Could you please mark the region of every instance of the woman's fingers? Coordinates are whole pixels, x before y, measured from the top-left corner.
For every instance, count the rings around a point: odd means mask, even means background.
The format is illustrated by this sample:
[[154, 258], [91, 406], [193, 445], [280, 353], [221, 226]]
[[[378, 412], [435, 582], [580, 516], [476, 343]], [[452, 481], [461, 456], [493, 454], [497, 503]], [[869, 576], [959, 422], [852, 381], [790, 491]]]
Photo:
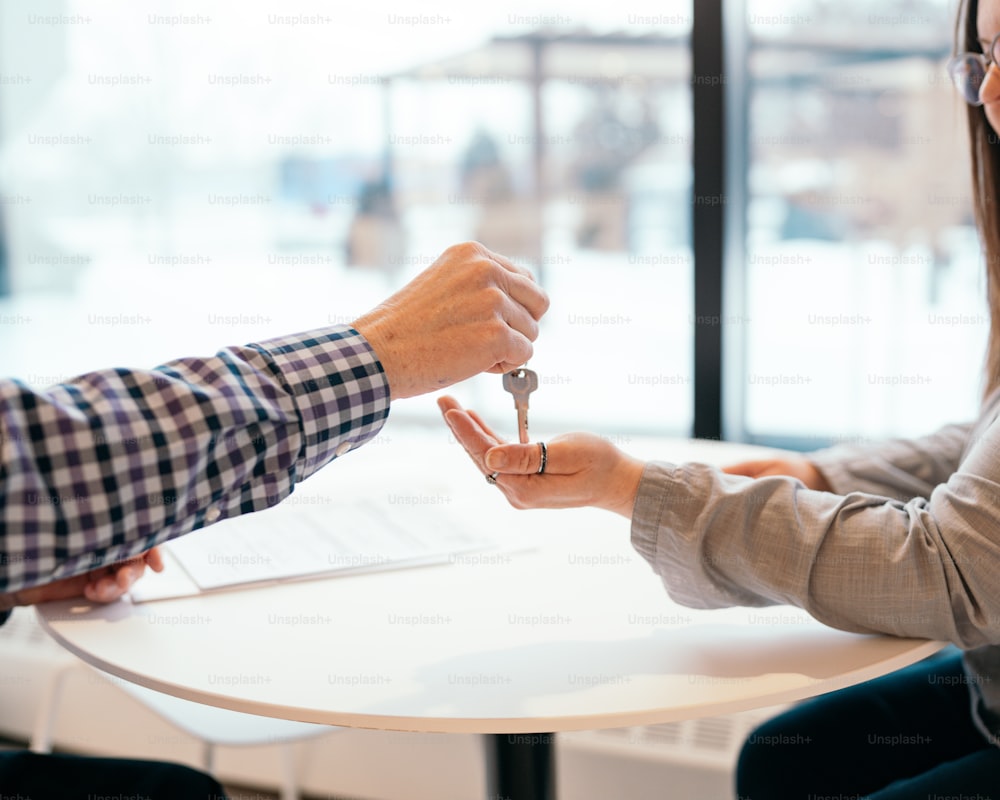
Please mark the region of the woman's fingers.
[[465, 411], [452, 408], [448, 408], [444, 412], [444, 418], [453, 434], [472, 459], [484, 474], [491, 472], [485, 465], [485, 452], [496, 444], [496, 438], [485, 432], [478, 422]]
[[769, 461], [753, 460], [725, 466], [721, 468], [723, 472], [730, 474], [739, 475], [753, 478], [758, 476], [764, 468], [774, 462]]
[[509, 474], [535, 474], [539, 472], [542, 459], [542, 445], [538, 443], [530, 443], [526, 444], [505, 444], [491, 448], [485, 454], [485, 464], [488, 469]]
[[473, 410], [470, 409], [465, 411], [479, 426], [486, 435], [492, 438], [495, 444], [499, 444], [504, 443], [503, 438], [496, 434], [484, 420]]

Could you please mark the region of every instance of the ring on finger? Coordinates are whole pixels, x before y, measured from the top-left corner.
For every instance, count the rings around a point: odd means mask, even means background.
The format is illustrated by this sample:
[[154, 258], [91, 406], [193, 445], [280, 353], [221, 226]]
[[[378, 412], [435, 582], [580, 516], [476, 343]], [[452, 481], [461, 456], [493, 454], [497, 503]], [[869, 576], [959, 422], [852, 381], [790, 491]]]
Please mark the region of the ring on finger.
[[544, 474], [547, 464], [547, 445], [543, 442], [539, 442], [540, 452], [540, 465], [536, 474]]

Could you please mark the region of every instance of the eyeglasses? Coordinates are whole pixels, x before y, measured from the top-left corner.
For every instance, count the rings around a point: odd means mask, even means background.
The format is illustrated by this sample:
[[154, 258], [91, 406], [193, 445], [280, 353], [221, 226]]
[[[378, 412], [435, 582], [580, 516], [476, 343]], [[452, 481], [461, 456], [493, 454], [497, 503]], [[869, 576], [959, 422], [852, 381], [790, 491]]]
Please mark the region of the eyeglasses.
[[950, 59], [947, 65], [947, 69], [958, 91], [966, 101], [973, 106], [979, 106], [983, 104], [980, 94], [982, 85], [991, 66], [1000, 64], [998, 43], [1000, 43], [1000, 32], [993, 39], [985, 53], [963, 52]]

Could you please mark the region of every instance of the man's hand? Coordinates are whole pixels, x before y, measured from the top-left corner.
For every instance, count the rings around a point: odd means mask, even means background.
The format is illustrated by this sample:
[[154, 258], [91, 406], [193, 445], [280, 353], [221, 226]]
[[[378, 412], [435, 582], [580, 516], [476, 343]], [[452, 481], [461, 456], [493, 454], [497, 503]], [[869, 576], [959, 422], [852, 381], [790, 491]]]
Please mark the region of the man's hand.
[[530, 359], [539, 330], [538, 322], [549, 306], [548, 296], [534, 281], [529, 272], [474, 242], [449, 247], [431, 266], [394, 295], [352, 324], [370, 343], [385, 370], [393, 399], [408, 397], [440, 389], [485, 371], [499, 373], [514, 369]]
[[162, 557], [158, 548], [154, 547], [137, 557], [44, 585], [0, 595], [0, 611], [20, 605], [31, 605], [50, 601], [83, 597], [93, 602], [110, 603], [122, 597], [144, 573], [147, 566], [157, 572], [163, 571]]

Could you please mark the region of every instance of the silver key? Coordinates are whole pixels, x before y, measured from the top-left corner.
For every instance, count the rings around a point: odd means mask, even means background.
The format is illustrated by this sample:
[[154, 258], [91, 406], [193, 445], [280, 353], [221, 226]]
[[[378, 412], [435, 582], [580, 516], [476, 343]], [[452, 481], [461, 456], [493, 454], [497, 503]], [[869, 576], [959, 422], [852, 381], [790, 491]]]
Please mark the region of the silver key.
[[528, 443], [528, 409], [530, 393], [536, 390], [538, 386], [537, 374], [530, 369], [520, 368], [504, 374], [503, 379], [503, 388], [513, 395], [518, 418], [519, 439], [520, 443]]

